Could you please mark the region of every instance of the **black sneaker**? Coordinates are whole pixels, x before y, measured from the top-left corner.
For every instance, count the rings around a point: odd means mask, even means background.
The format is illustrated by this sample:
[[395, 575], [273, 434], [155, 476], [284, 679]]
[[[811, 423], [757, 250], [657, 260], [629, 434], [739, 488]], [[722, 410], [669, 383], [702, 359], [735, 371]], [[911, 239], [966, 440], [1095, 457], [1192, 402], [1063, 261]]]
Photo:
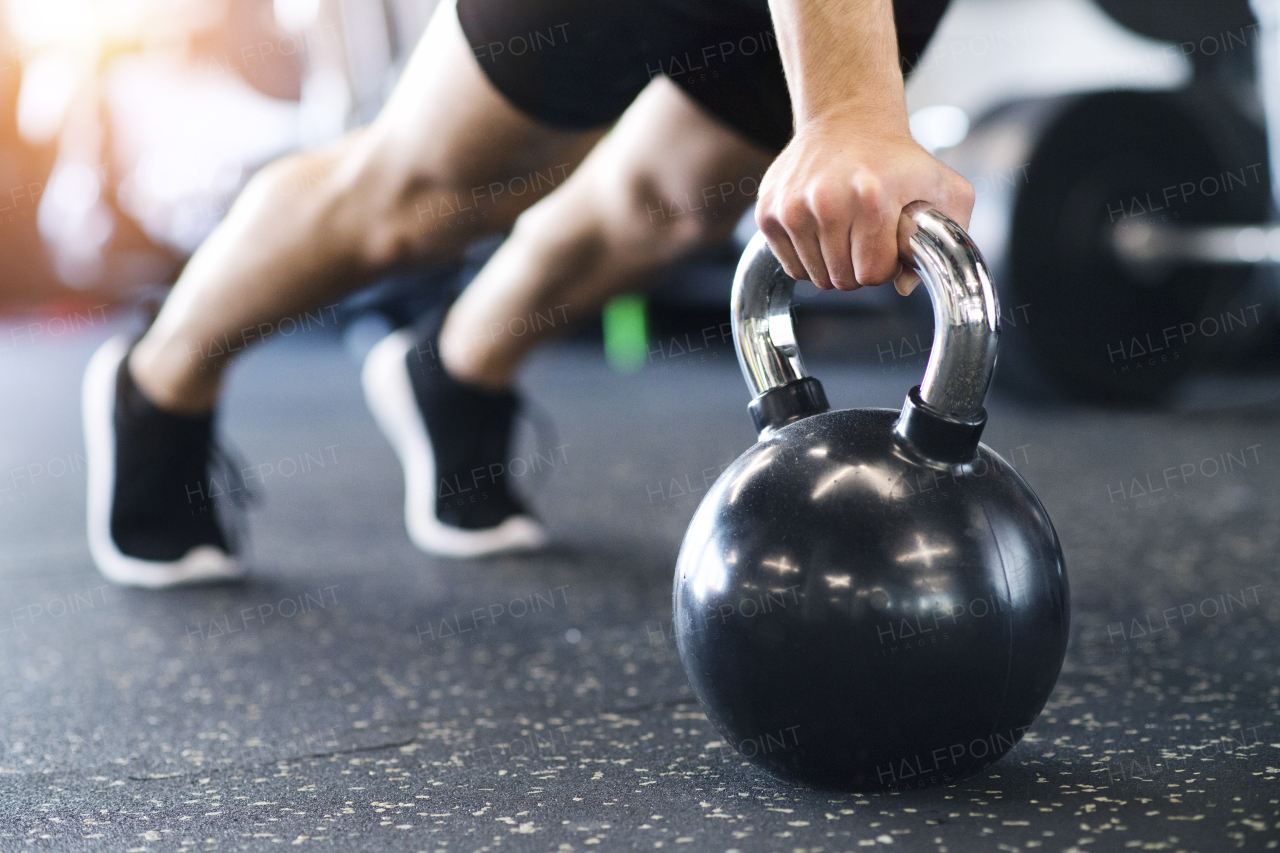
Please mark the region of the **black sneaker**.
[[518, 400], [512, 393], [495, 393], [459, 382], [447, 374], [437, 357], [439, 320], [417, 333], [405, 328], [387, 336], [366, 356], [362, 376], [366, 399], [375, 419], [399, 456], [406, 479], [405, 519], [409, 535], [416, 546], [429, 553], [457, 557], [476, 557], [494, 553], [537, 549], [547, 545], [547, 533], [508, 489], [509, 444]]
[[125, 365], [130, 346], [126, 336], [116, 336], [104, 343], [91, 358], [83, 380], [82, 401], [88, 467], [88, 530], [91, 555], [102, 574], [115, 583], [152, 588], [234, 579], [243, 576], [243, 569], [233, 555], [215, 512], [209, 468], [213, 446], [213, 416], [184, 417], [160, 410], [137, 389]]

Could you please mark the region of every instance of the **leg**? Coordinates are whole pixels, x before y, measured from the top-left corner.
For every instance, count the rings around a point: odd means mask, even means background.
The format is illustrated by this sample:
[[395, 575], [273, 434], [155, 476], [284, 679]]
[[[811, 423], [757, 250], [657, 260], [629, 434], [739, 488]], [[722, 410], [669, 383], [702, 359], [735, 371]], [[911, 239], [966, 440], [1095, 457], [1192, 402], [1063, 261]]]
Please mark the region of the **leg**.
[[593, 315], [610, 297], [630, 290], [655, 271], [699, 247], [725, 238], [753, 200], [758, 180], [774, 156], [711, 117], [667, 79], [655, 79], [565, 185], [520, 216], [513, 233], [451, 310], [441, 336], [441, 357], [449, 371], [461, 380], [493, 389], [504, 389], [527, 354], [562, 323], [517, 336], [507, 331], [509, 320], [541, 312], [572, 321]]
[[[249, 184], [225, 221], [193, 257], [152, 328], [134, 349], [129, 366], [141, 390], [162, 408], [184, 414], [204, 413], [214, 405], [227, 355], [210, 353], [212, 341], [250, 342], [257, 327], [338, 299], [401, 260], [449, 257], [480, 233], [505, 229], [520, 212], [548, 190], [493, 198], [482, 191], [492, 182], [550, 167], [557, 176], [571, 170], [600, 135], [548, 130], [511, 106], [481, 72], [450, 4], [441, 5], [387, 105], [370, 128], [354, 132], [322, 150], [288, 157], [265, 169]], [[474, 207], [474, 221], [442, 227], [441, 212], [465, 205]]]
[[740, 194], [741, 176], [762, 173], [771, 158], [706, 115], [672, 84], [663, 80], [651, 84], [567, 182], [520, 217], [514, 232], [448, 314], [443, 328], [434, 316], [415, 333], [397, 332], [378, 345], [367, 359], [363, 379], [371, 409], [402, 460], [406, 474], [406, 525], [414, 542], [425, 551], [462, 556], [537, 547], [548, 537], [511, 489], [510, 434], [518, 400], [508, 387], [512, 374], [527, 351], [547, 333], [511, 335], [507, 321], [537, 311], [554, 318], [553, 326], [594, 313], [609, 296], [635, 286], [646, 275], [699, 245], [727, 235], [755, 193], [754, 177]]
[[[375, 124], [320, 151], [287, 158], [262, 171], [250, 184], [227, 219], [196, 254], [150, 330], [132, 351], [122, 336], [100, 346], [85, 372], [82, 397], [88, 464], [88, 529], [91, 552], [102, 573], [118, 583], [155, 587], [236, 578], [243, 572], [213, 497], [233, 492], [234, 482], [216, 483], [214, 407], [229, 349], [238, 350], [285, 317], [326, 304], [401, 260], [447, 258], [479, 232], [504, 228], [576, 165], [600, 133], [551, 131], [508, 104], [478, 67], [451, 3], [437, 13], [395, 93]], [[489, 189], [530, 173], [553, 175], [521, 195]], [[455, 214], [460, 207], [470, 211], [462, 223]]]

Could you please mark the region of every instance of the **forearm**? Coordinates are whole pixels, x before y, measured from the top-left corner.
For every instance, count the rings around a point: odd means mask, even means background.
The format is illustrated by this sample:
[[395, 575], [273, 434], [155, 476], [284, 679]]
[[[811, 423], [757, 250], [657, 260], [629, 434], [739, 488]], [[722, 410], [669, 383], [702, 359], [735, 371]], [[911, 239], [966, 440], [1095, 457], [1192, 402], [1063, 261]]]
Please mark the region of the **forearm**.
[[815, 123], [854, 114], [865, 120], [905, 128], [907, 119], [892, 2], [888, 0], [769, 0], [798, 131]]

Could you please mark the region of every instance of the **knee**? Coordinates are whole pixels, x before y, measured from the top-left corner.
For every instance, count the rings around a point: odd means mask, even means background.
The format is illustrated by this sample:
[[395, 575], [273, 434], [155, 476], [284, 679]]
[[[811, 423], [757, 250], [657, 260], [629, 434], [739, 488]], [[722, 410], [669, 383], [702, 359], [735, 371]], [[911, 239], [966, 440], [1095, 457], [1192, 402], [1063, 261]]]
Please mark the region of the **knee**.
[[664, 189], [659, 181], [647, 175], [624, 175], [609, 171], [598, 171], [593, 174], [585, 174], [524, 212], [517, 221], [508, 243], [520, 247], [551, 269], [588, 266], [607, 256], [628, 269], [655, 269], [729, 237], [736, 222], [700, 211], [689, 211], [687, 202]]
[[454, 257], [462, 252], [468, 242], [493, 228], [493, 211], [484, 209], [472, 199], [469, 191], [423, 174], [408, 174], [393, 177], [381, 184], [366, 188], [367, 198], [355, 207], [359, 220], [356, 225], [360, 232], [359, 253], [361, 264], [368, 269], [378, 270], [409, 259], [417, 259]]
[[237, 203], [257, 209], [257, 219], [270, 223], [286, 222], [309, 235], [308, 239], [318, 244], [338, 262], [360, 272], [375, 272], [403, 258], [418, 240], [421, 229], [414, 210], [419, 196], [432, 186], [421, 178], [397, 176], [373, 165], [362, 150], [355, 133], [323, 148], [284, 157], [261, 169], [248, 184]]
[[381, 155], [370, 146], [354, 144], [333, 152], [326, 163], [311, 169], [305, 162], [284, 163], [268, 177], [276, 193], [306, 192], [313, 196], [319, 229], [342, 245], [356, 267], [371, 274], [408, 259], [447, 257], [460, 254], [470, 240], [492, 228], [493, 214], [473, 201], [470, 191], [416, 168], [394, 165], [394, 158]]
[[677, 188], [665, 185], [658, 176], [638, 175], [625, 182], [618, 195], [625, 206], [624, 212], [632, 242], [637, 243], [661, 261], [668, 262], [724, 240], [732, 233], [736, 220], [726, 206], [704, 196], [700, 189]]

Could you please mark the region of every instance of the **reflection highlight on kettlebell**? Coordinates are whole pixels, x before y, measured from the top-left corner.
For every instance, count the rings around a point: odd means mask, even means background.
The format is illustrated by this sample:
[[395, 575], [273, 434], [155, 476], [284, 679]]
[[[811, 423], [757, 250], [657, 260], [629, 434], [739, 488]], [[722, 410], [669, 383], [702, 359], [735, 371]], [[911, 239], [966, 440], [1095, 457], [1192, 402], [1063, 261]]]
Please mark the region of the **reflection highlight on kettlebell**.
[[771, 448], [767, 447], [761, 450], [757, 456], [735, 473], [730, 481], [726, 501], [729, 504], [737, 503], [741, 498], [744, 490], [758, 472], [768, 468], [775, 461], [779, 448], [775, 447]]
[[[889, 656], [905, 650], [916, 649], [952, 639], [951, 633], [945, 629], [955, 629], [963, 626], [963, 619], [982, 619], [988, 616], [1008, 612], [1008, 603], [992, 594], [963, 601], [952, 603], [944, 599], [932, 607], [926, 607], [911, 615], [887, 620], [877, 625], [875, 629], [882, 648], [879, 652], [881, 656]], [[884, 590], [875, 590], [872, 596]]]
[[[819, 501], [834, 496], [840, 487], [867, 489], [887, 503], [914, 499], [948, 499], [944, 489], [971, 478], [983, 478], [1001, 470], [994, 462], [980, 454], [969, 463], [958, 465], [905, 468], [901, 466], [888, 466], [867, 462], [855, 464], [835, 463], [831, 471], [815, 476], [815, 485], [810, 496], [812, 500]], [[763, 455], [735, 474], [733, 490], [735, 498], [757, 467], [765, 467], [772, 458]], [[1015, 460], [1020, 450], [1024, 463], [1029, 462], [1027, 450], [1031, 444], [1014, 447], [1007, 458], [992, 454], [1016, 471]], [[806, 454], [819, 460], [831, 457], [830, 447], [820, 444], [806, 449]]]
[[[969, 479], [980, 479], [1001, 471], [1000, 466], [980, 453], [970, 463], [940, 467], [917, 468], [899, 471], [891, 489], [881, 495], [887, 501], [898, 501], [924, 497], [934, 492], [943, 499], [947, 498], [945, 489], [955, 486]], [[1022, 445], [1014, 449], [1009, 458], [990, 453], [992, 457], [1005, 463], [1010, 468], [1016, 470], [1017, 466], [1010, 461], [1021, 449], [1024, 460], [1028, 460], [1026, 449], [1031, 445]]]
[[680, 625], [675, 626], [673, 636], [681, 634], [687, 635], [701, 633], [713, 622], [723, 626], [733, 617], [748, 619], [772, 613], [790, 606], [798, 606], [800, 602], [798, 584], [783, 588], [773, 588], [740, 598], [734, 602], [723, 602], [709, 606], [699, 611], [688, 611], [686, 620]]

